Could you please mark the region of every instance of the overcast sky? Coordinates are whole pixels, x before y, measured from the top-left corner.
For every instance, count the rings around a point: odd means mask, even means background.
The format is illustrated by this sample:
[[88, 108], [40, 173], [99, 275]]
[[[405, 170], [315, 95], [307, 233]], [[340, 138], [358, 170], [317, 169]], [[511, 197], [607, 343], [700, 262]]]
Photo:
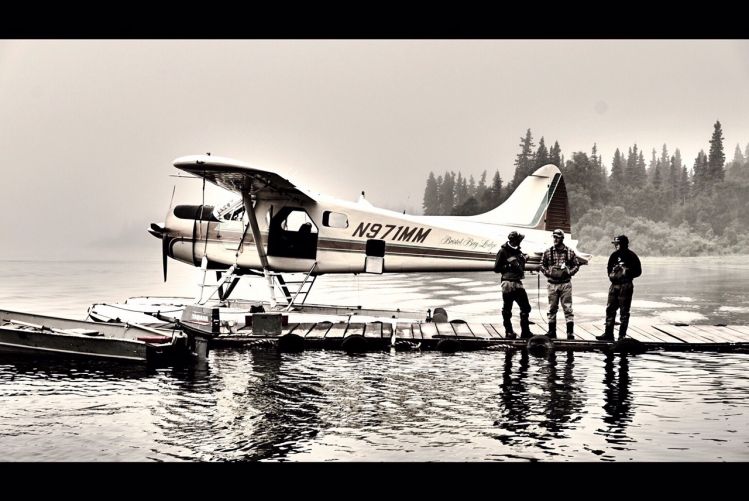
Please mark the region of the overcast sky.
[[[159, 242], [144, 231], [150, 222], [163, 220], [175, 184], [177, 202], [200, 202], [200, 182], [173, 178], [175, 157], [209, 152], [280, 172], [296, 183], [341, 198], [354, 200], [362, 189], [373, 204], [418, 213], [428, 172], [460, 171], [478, 177], [484, 169], [510, 180], [521, 136], [530, 128], [536, 143], [542, 135], [550, 146], [557, 139], [567, 159], [575, 151], [589, 152], [595, 141], [608, 167], [616, 146], [625, 151], [635, 142], [649, 161], [651, 148], [678, 148], [690, 168], [699, 149], [707, 151], [715, 120], [722, 121], [727, 159], [731, 161], [737, 142], [743, 150], [749, 140], [749, 42], [712, 40], [456, 40], [364, 41], [350, 40], [272, 41], [196, 40], [5, 40], [0, 42], [0, 141], [2, 172], [0, 259], [122, 256], [133, 247], [160, 255]], [[219, 189], [208, 189], [208, 202], [227, 199]]]

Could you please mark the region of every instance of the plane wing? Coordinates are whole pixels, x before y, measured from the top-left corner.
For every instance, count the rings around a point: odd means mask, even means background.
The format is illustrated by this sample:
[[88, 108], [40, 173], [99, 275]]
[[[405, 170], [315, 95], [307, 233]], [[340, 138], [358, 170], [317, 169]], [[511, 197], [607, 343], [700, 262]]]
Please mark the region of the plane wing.
[[208, 181], [227, 190], [241, 194], [252, 193], [263, 199], [282, 198], [295, 199], [301, 202], [316, 202], [309, 194], [301, 190], [288, 180], [276, 173], [252, 167], [245, 163], [228, 158], [208, 155], [194, 155], [177, 158], [174, 162], [174, 167], [196, 176], [204, 178]]

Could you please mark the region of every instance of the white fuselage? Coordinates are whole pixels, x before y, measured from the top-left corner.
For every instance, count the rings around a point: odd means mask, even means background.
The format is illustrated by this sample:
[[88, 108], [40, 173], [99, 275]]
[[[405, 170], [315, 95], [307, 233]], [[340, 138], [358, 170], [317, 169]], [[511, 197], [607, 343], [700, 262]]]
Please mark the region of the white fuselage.
[[[475, 221], [465, 217], [451, 216], [413, 216], [374, 207], [365, 202], [354, 203], [316, 195], [317, 202], [301, 204], [284, 199], [258, 201], [254, 208], [261, 237], [261, 244], [266, 253], [270, 270], [281, 272], [308, 272], [316, 262], [315, 273], [359, 273], [365, 271], [367, 240], [383, 240], [382, 272], [477, 271], [493, 271], [496, 254], [510, 232], [516, 230], [526, 235], [521, 247], [530, 257], [528, 269], [537, 268], [541, 253], [553, 243], [549, 231]], [[171, 237], [169, 255], [180, 261], [196, 265], [206, 256], [213, 267], [230, 266], [236, 263], [240, 268], [259, 270], [263, 268], [251, 230], [247, 229], [241, 248], [239, 244], [248, 224], [246, 215], [240, 220], [223, 220], [219, 214], [219, 222], [197, 221], [169, 216], [167, 224]], [[303, 209], [315, 227], [317, 237], [312, 250], [308, 248], [304, 256], [293, 257], [281, 255], [268, 245], [270, 233], [279, 231], [270, 224], [271, 214], [278, 215], [284, 209]], [[568, 241], [568, 245], [574, 246], [575, 241]], [[333, 212], [335, 217], [325, 216]]]

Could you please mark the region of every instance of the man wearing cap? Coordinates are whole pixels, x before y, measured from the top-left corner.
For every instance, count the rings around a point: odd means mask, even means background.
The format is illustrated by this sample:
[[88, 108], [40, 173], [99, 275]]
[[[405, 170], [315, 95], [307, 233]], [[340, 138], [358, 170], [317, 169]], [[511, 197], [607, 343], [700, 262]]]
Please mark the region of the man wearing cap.
[[639, 277], [642, 273], [640, 260], [636, 254], [628, 248], [629, 241], [626, 235], [619, 235], [612, 240], [616, 250], [611, 255], [608, 261], [607, 270], [611, 284], [607, 300], [605, 332], [596, 338], [605, 341], [613, 341], [616, 310], [620, 309], [620, 319], [619, 340], [623, 339], [626, 335], [630, 314], [630, 309], [633, 293], [633, 279]]
[[549, 307], [548, 312], [548, 338], [556, 338], [556, 316], [560, 301], [563, 309], [567, 328], [567, 340], [574, 340], [574, 317], [572, 309], [572, 295], [571, 278], [579, 271], [579, 264], [575, 252], [563, 243], [565, 235], [562, 229], [555, 229], [552, 234], [555, 244], [545, 251], [543, 255], [541, 270], [546, 277], [548, 282], [547, 287]]
[[512, 340], [516, 337], [511, 322], [513, 301], [518, 303], [520, 310], [521, 339], [533, 337], [529, 327], [529, 316], [531, 308], [527, 295], [522, 283], [527, 256], [521, 252], [520, 244], [525, 236], [513, 230], [508, 236], [508, 241], [502, 245], [496, 257], [494, 271], [501, 274], [501, 287], [503, 302], [502, 312], [503, 322], [507, 338]]

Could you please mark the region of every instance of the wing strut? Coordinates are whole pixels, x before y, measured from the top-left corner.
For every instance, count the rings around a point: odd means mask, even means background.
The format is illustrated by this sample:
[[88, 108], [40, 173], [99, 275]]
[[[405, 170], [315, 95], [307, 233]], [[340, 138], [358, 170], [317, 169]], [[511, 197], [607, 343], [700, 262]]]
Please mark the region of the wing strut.
[[271, 296], [271, 307], [275, 307], [277, 304], [274, 287], [273, 280], [269, 270], [269, 265], [266, 253], [263, 244], [252, 199], [252, 195], [248, 191], [243, 191], [242, 195], [245, 208], [245, 212], [248, 216], [254, 239], [256, 248], [263, 268], [263, 275], [265, 276]]

